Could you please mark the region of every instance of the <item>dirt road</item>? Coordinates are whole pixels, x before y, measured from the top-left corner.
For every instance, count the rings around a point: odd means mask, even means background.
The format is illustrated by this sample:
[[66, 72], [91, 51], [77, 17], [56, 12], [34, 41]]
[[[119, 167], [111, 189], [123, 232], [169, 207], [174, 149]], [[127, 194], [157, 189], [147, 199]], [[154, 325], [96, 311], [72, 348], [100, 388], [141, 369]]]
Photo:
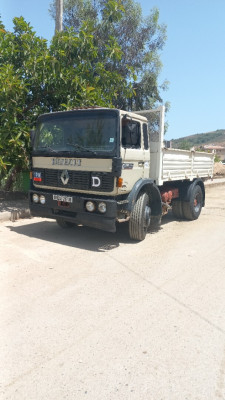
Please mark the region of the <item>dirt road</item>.
[[40, 219], [22, 220], [15, 223], [5, 222], [0, 225], [0, 292], [1, 324], [0, 351], [1, 400], [84, 400], [225, 400], [225, 185], [208, 188], [206, 204], [198, 221], [189, 222], [177, 222], [168, 214], [159, 232], [150, 234], [142, 243], [133, 243], [125, 236], [125, 230], [122, 225], [116, 235], [81, 227], [63, 231], [53, 221]]

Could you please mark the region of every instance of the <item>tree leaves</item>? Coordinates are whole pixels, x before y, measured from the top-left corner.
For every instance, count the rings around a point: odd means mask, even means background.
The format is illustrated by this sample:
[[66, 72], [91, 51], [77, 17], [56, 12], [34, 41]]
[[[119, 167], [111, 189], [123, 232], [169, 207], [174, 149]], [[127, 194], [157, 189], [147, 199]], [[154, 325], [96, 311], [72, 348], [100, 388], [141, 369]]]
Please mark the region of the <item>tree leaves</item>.
[[[166, 38], [166, 29], [165, 25], [159, 23], [159, 9], [153, 8], [148, 16], [143, 18], [141, 6], [133, 0], [122, 0], [118, 1], [110, 0], [65, 0], [64, 5], [64, 29], [73, 27], [76, 32], [81, 32], [84, 19], [91, 22], [94, 30], [94, 43], [97, 52], [96, 61], [100, 61], [109, 56], [107, 68], [120, 74], [128, 84], [131, 82], [134, 89], [138, 85], [139, 90], [133, 90], [132, 100], [121, 90], [114, 100], [114, 105], [120, 108], [127, 109], [140, 109], [140, 107], [148, 108], [162, 102], [161, 93], [167, 86], [158, 84], [158, 79], [162, 66], [159, 55], [164, 45]], [[54, 16], [55, 4], [55, 0], [53, 1], [49, 12]], [[134, 68], [132, 77], [130, 67]], [[145, 80], [147, 75], [147, 85]]]
[[[72, 29], [55, 34], [49, 46], [46, 40], [38, 37], [30, 25], [22, 18], [14, 18], [14, 32], [7, 32], [0, 22], [0, 141], [0, 178], [5, 176], [9, 171], [9, 166], [15, 166], [17, 171], [28, 168], [29, 160], [29, 132], [39, 115], [43, 113], [74, 108], [75, 107], [101, 106], [112, 107], [115, 99], [118, 97], [118, 93], [122, 93], [129, 98], [133, 93], [132, 87], [118, 71], [110, 67], [112, 61], [121, 59], [121, 49], [112, 34], [101, 47], [101, 53], [96, 43], [94, 27], [92, 21], [84, 21], [79, 33]], [[121, 6], [112, 0], [105, 15], [116, 17], [117, 13], [121, 14]]]

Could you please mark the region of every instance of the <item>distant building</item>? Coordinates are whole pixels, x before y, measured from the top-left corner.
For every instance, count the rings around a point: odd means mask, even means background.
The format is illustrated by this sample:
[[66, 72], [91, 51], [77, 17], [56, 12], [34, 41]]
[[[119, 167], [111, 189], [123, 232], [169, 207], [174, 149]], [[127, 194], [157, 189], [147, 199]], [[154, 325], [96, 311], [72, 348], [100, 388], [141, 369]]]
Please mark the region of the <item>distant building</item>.
[[221, 161], [225, 160], [225, 147], [219, 145], [215, 145], [212, 144], [208, 145], [204, 145], [203, 148], [205, 150], [210, 150], [210, 151], [214, 150], [216, 154], [220, 159]]

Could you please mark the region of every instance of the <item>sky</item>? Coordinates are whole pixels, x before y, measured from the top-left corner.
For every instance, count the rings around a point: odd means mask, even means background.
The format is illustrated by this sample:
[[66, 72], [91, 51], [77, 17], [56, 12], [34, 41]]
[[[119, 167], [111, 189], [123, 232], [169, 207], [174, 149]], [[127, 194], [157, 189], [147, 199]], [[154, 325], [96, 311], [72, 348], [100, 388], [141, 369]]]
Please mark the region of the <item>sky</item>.
[[[164, 102], [170, 102], [170, 110], [166, 117], [169, 127], [165, 137], [168, 140], [183, 137], [197, 133], [202, 133], [225, 128], [224, 108], [225, 86], [225, 0], [140, 0], [144, 16], [148, 16], [152, 7], [158, 7], [160, 14], [160, 23], [167, 25], [167, 41], [160, 55], [163, 66], [159, 80], [161, 84], [165, 79], [170, 82], [168, 91], [160, 93]], [[54, 22], [48, 12], [50, 0], [0, 0], [0, 14], [5, 27], [11, 31], [13, 26], [12, 18], [22, 16], [31, 24], [38, 35], [46, 39], [50, 40], [54, 33]]]

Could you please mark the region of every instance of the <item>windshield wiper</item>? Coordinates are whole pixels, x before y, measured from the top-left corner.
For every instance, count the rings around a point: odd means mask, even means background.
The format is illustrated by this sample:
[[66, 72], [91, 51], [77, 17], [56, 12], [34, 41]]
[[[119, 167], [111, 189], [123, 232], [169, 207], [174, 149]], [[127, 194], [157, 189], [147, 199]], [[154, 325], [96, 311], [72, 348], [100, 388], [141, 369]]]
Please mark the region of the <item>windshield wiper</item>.
[[56, 153], [58, 152], [49, 146], [46, 145], [44, 146], [39, 147], [42, 149], [46, 149], [52, 151], [50, 152], [54, 152]]
[[78, 149], [84, 150], [85, 151], [90, 152], [96, 155], [97, 153], [94, 151], [90, 149], [78, 144], [79, 143], [74, 143], [68, 142], [65, 144], [70, 145]]

